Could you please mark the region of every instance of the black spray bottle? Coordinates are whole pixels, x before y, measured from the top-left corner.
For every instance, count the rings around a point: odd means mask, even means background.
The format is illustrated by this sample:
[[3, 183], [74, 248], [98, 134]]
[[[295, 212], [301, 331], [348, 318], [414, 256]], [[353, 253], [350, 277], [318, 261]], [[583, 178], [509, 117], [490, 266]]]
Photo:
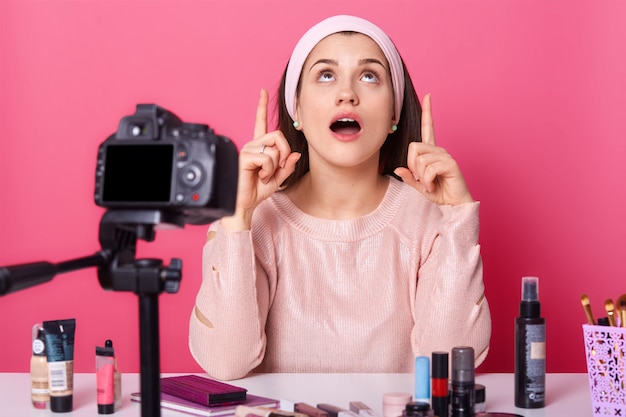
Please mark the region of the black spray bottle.
[[475, 365], [474, 348], [466, 346], [453, 347], [451, 354], [451, 361], [452, 375], [450, 387], [450, 417], [472, 417], [475, 413]]
[[541, 317], [540, 312], [538, 277], [522, 277], [522, 299], [520, 305], [520, 317], [516, 318], [515, 323], [515, 406], [522, 408], [542, 408], [545, 404], [546, 342], [545, 319]]

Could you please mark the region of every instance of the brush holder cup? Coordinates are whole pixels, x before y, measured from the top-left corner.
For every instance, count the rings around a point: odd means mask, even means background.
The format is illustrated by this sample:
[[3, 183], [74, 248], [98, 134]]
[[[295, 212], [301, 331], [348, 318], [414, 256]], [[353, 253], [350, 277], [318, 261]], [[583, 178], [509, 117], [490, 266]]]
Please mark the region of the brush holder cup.
[[626, 416], [626, 328], [618, 327], [601, 326], [584, 324], [583, 329], [587, 368], [593, 413], [593, 417]]

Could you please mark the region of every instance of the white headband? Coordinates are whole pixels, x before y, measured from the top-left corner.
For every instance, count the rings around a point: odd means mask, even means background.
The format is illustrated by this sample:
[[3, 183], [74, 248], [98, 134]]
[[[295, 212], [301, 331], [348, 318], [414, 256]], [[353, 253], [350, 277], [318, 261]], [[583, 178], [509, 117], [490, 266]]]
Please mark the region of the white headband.
[[395, 46], [389, 37], [379, 27], [364, 19], [347, 15], [338, 15], [323, 20], [308, 30], [297, 43], [293, 51], [287, 67], [285, 82], [285, 101], [287, 110], [292, 119], [295, 120], [295, 114], [297, 95], [297, 89], [303, 65], [308, 56], [317, 43], [329, 35], [340, 32], [349, 31], [360, 33], [366, 35], [376, 42], [381, 49], [390, 65], [390, 69], [395, 101], [395, 122], [399, 122], [404, 96], [404, 72], [401, 58]]

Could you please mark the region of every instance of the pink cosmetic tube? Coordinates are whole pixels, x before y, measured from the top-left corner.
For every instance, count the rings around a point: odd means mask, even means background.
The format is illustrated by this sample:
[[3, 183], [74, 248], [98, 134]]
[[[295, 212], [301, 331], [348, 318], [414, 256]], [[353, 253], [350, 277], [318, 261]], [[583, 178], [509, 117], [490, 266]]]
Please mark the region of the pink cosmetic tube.
[[115, 410], [115, 386], [114, 382], [115, 364], [115, 360], [113, 348], [108, 344], [104, 347], [96, 347], [96, 368], [97, 402], [98, 414], [112, 414]]

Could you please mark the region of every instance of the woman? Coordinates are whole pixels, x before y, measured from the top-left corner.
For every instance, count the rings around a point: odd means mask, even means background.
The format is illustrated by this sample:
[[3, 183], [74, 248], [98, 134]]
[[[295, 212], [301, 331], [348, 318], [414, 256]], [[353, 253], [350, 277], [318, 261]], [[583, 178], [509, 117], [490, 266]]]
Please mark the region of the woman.
[[267, 131], [268, 94], [262, 90], [257, 111], [254, 139], [241, 148], [236, 212], [211, 225], [203, 254], [203, 279], [190, 320], [190, 349], [197, 362], [215, 379], [231, 380], [252, 372], [412, 372], [415, 357], [465, 344], [474, 347], [477, 366], [487, 355], [492, 324], [482, 281], [482, 264], [478, 242], [479, 203], [473, 200], [456, 161], [435, 143], [429, 96], [424, 97], [422, 109], [403, 62], [391, 40], [373, 23], [353, 16], [334, 16], [315, 25], [297, 43], [283, 77], [278, 104], [278, 130]]

